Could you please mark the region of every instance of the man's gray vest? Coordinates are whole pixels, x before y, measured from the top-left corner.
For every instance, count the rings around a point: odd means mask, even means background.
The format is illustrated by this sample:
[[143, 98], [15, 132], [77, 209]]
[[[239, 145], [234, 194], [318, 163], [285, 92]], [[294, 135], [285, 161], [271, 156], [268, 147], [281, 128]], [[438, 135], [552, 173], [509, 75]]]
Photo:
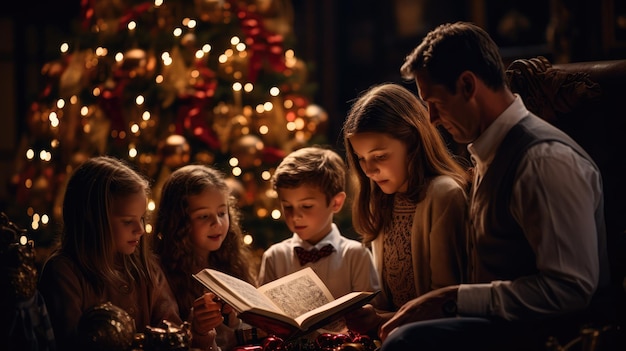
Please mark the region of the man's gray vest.
[[[531, 249], [520, 226], [515, 220], [510, 212], [510, 204], [513, 186], [520, 161], [531, 146], [544, 142], [559, 142], [569, 146], [597, 168], [593, 160], [576, 142], [563, 132], [531, 113], [512, 128], [503, 140], [491, 164], [475, 192], [470, 205], [469, 260], [469, 278], [471, 283], [486, 283], [496, 280], [512, 280], [520, 277], [537, 273], [535, 254]], [[607, 256], [603, 198], [595, 212], [600, 262], [600, 288], [609, 284], [609, 265]]]

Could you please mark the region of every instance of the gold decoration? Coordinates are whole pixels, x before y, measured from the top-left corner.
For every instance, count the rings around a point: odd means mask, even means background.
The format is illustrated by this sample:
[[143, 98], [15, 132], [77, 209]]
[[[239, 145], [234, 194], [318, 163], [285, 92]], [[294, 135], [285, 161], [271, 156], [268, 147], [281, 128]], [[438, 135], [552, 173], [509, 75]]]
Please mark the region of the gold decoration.
[[223, 21], [224, 15], [224, 0], [194, 0], [195, 9], [201, 21], [205, 22], [214, 23], [219, 23]]
[[263, 17], [263, 23], [265, 28], [270, 32], [282, 35], [284, 37], [291, 36], [294, 22], [294, 16], [292, 4], [290, 0], [255, 0], [257, 10]]
[[256, 135], [248, 134], [236, 140], [231, 147], [231, 154], [238, 159], [238, 163], [239, 167], [246, 169], [258, 166], [262, 163], [261, 154], [264, 147], [263, 141]]
[[161, 144], [159, 150], [161, 159], [164, 166], [175, 169], [185, 165], [190, 161], [191, 148], [185, 137], [181, 135], [174, 134], [166, 138], [165, 142]]

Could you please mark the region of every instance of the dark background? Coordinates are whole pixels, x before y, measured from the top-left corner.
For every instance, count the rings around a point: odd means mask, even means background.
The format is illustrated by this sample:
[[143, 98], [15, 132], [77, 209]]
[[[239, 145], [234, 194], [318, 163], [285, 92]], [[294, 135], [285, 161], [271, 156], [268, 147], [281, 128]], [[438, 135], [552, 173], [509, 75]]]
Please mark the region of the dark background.
[[[293, 6], [297, 53], [309, 66], [311, 80], [317, 84], [314, 101], [328, 112], [330, 120], [328, 133], [330, 142], [337, 142], [344, 116], [352, 99], [369, 86], [386, 81], [400, 82], [399, 68], [404, 58], [429, 30], [444, 22], [460, 20], [472, 21], [486, 29], [501, 47], [503, 56], [507, 62], [520, 58], [528, 58], [543, 54], [554, 63], [626, 58], [626, 1], [608, 0], [589, 1], [539, 0], [514, 1], [510, 0], [393, 0], [387, 1], [365, 0], [275, 0]], [[40, 71], [44, 63], [59, 57], [58, 44], [65, 38], [73, 38], [80, 13], [80, 0], [44, 1], [17, 2], [13, 9], [4, 9], [0, 15], [0, 75], [0, 105], [2, 109], [0, 135], [0, 162], [3, 185], [10, 174], [20, 134], [25, 130], [26, 108], [42, 87]], [[0, 186], [0, 198], [6, 199], [6, 190]], [[412, 89], [412, 84], [402, 82]]]

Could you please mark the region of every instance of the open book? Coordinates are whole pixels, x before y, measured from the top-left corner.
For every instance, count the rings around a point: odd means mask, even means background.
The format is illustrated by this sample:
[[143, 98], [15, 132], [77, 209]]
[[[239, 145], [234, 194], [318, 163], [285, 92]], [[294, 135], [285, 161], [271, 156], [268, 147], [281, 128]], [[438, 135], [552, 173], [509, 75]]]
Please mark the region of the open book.
[[266, 284], [257, 288], [246, 282], [234, 277], [212, 269], [205, 269], [193, 275], [203, 285], [235, 309], [244, 322], [285, 339], [289, 339], [319, 328], [341, 317], [348, 311], [359, 307], [367, 303], [375, 296], [377, 292], [352, 292], [335, 300], [326, 286], [311, 268], [307, 267], [301, 270]]

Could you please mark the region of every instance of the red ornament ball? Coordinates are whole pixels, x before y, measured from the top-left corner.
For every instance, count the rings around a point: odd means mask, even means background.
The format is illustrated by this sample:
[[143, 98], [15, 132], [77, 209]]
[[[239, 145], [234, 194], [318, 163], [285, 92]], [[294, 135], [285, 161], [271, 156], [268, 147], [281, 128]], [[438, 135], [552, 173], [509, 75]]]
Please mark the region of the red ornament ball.
[[331, 333], [321, 333], [316, 339], [317, 346], [321, 349], [325, 349], [334, 347], [335, 345], [334, 337], [335, 335]]
[[281, 338], [274, 336], [269, 336], [264, 339], [262, 343], [262, 347], [263, 351], [280, 351], [284, 350], [284, 342]]

